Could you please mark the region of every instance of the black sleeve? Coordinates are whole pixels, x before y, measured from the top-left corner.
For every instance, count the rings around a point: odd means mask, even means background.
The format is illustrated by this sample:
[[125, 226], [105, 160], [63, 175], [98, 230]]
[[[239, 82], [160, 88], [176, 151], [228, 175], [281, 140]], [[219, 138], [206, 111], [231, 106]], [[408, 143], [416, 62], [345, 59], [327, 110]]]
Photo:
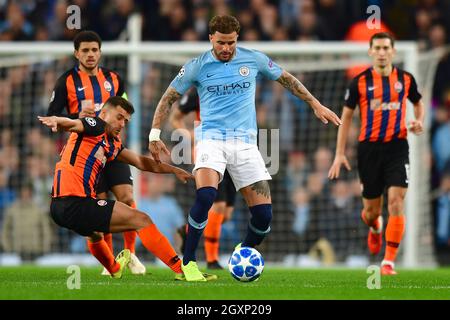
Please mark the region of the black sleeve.
[[119, 85], [118, 90], [116, 95], [118, 96], [122, 96], [126, 91], [125, 92], [126, 88], [125, 90], [125, 84], [122, 78], [116, 73], [118, 79]]
[[180, 99], [179, 105], [179, 109], [183, 114], [187, 114], [194, 111], [198, 110], [199, 106], [199, 98], [196, 90], [190, 90], [184, 94]]
[[93, 118], [89, 117], [79, 119], [82, 121], [84, 128], [84, 134], [90, 136], [97, 136], [103, 134], [105, 131], [105, 122], [101, 119], [97, 117]]
[[418, 102], [422, 97], [422, 96], [418, 91], [417, 84], [412, 74], [408, 73], [407, 73], [410, 77], [411, 81], [409, 90], [408, 95], [408, 99], [414, 104]]
[[354, 110], [356, 106], [359, 102], [358, 80], [358, 79], [359, 78], [353, 78], [346, 90], [344, 100], [344, 105], [349, 107]]
[[[65, 73], [58, 79], [55, 85], [54, 89], [52, 93], [48, 110], [47, 116], [62, 116], [65, 109], [67, 113], [68, 104], [67, 97], [68, 96], [66, 84], [68, 73]], [[76, 116], [72, 115], [67, 115], [71, 118], [78, 118], [78, 113]]]

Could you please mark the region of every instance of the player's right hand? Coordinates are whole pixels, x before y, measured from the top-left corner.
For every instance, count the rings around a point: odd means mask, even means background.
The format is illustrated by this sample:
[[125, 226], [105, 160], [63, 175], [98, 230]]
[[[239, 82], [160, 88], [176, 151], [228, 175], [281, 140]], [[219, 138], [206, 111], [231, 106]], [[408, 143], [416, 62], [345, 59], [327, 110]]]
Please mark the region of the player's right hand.
[[195, 177], [190, 173], [182, 169], [178, 168], [177, 168], [175, 172], [174, 172], [176, 176], [181, 182], [186, 183], [188, 179], [195, 179]]
[[47, 116], [49, 117], [38, 116], [38, 118], [41, 122], [43, 124], [50, 128], [51, 128], [52, 132], [56, 132], [58, 131], [57, 126], [57, 117], [55, 116]]
[[351, 169], [351, 167], [345, 155], [337, 155], [334, 160], [332, 165], [328, 173], [328, 178], [331, 179], [335, 179], [339, 178], [340, 170], [340, 169], [343, 163], [344, 165], [349, 172]]
[[163, 152], [170, 156], [170, 152], [169, 151], [165, 145], [161, 140], [156, 140], [158, 141], [150, 141], [148, 147], [151, 154], [153, 158], [157, 163], [161, 163], [161, 161], [159, 156], [160, 152]]

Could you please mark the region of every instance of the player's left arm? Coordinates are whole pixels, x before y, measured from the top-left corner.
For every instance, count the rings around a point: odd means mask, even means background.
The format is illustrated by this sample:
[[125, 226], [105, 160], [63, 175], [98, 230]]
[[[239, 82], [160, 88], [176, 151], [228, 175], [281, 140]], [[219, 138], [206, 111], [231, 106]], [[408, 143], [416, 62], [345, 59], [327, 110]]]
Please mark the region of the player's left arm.
[[79, 133], [84, 132], [84, 127], [82, 121], [79, 119], [71, 119], [66, 117], [48, 116], [42, 117], [44, 116], [38, 116], [38, 118], [41, 122], [41, 123], [50, 128], [51, 128], [52, 132], [57, 132], [59, 128], [65, 131], [66, 131]]
[[414, 113], [415, 119], [409, 121], [408, 126], [408, 130], [417, 135], [419, 135], [424, 132], [423, 131], [423, 125], [425, 113], [425, 108], [422, 99], [421, 99], [415, 103], [413, 103], [414, 109]]
[[175, 175], [178, 179], [184, 183], [186, 183], [188, 179], [194, 179], [193, 175], [182, 169], [163, 162], [158, 162], [150, 158], [143, 155], [138, 154], [130, 150], [125, 148], [117, 155], [117, 160], [130, 164], [143, 171], [158, 173], [171, 173]]
[[408, 100], [410, 100], [414, 107], [414, 113], [415, 119], [408, 122], [408, 130], [417, 135], [421, 134], [423, 131], [423, 124], [425, 113], [425, 109], [424, 105], [422, 101], [422, 96], [418, 89], [417, 83], [414, 77], [411, 73], [407, 72], [406, 71], [405, 76], [410, 78], [410, 84], [409, 89], [407, 93]]
[[276, 81], [280, 83], [284, 87], [289, 90], [292, 94], [308, 103], [314, 111], [315, 115], [324, 123], [326, 124], [330, 121], [337, 125], [341, 125], [342, 123], [339, 117], [332, 111], [320, 103], [307, 89], [298, 79], [291, 74], [285, 70], [283, 70], [281, 75]]

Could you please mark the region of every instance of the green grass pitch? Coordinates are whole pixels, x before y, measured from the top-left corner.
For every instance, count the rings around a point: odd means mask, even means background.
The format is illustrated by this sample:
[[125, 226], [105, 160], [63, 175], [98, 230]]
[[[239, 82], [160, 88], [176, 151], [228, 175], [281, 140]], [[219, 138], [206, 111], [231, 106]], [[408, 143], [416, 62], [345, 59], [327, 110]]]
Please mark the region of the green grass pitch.
[[286, 269], [266, 267], [259, 281], [248, 283], [240, 283], [232, 278], [227, 271], [223, 270], [215, 273], [220, 277], [217, 281], [205, 283], [190, 283], [174, 281], [172, 272], [167, 268], [148, 267], [146, 276], [135, 276], [126, 271], [122, 279], [113, 279], [100, 275], [101, 267], [80, 267], [80, 289], [68, 289], [67, 282], [70, 275], [65, 267], [40, 267], [31, 265], [18, 267], [0, 267], [0, 299], [37, 299], [41, 300], [104, 299], [137, 300], [141, 299], [160, 300], [273, 300], [281, 299], [286, 300], [321, 299], [319, 300], [337, 299], [364, 300], [381, 299], [450, 299], [450, 267], [430, 270], [400, 270], [396, 277], [381, 277], [381, 289], [367, 289], [367, 280], [370, 275], [363, 269]]

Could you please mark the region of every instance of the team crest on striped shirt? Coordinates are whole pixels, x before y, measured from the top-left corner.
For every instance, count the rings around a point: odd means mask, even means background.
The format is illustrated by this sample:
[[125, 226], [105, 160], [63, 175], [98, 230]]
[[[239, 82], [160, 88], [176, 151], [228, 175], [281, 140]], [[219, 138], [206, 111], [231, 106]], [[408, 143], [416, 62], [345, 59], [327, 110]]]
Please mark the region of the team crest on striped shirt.
[[107, 201], [105, 200], [101, 200], [97, 201], [97, 204], [100, 206], [106, 206], [107, 205]]
[[105, 80], [104, 85], [105, 90], [109, 92], [113, 89], [112, 88], [111, 83], [107, 80]]
[[397, 81], [396, 83], [395, 81], [394, 88], [397, 93], [399, 93], [403, 90], [403, 86], [401, 82]]

